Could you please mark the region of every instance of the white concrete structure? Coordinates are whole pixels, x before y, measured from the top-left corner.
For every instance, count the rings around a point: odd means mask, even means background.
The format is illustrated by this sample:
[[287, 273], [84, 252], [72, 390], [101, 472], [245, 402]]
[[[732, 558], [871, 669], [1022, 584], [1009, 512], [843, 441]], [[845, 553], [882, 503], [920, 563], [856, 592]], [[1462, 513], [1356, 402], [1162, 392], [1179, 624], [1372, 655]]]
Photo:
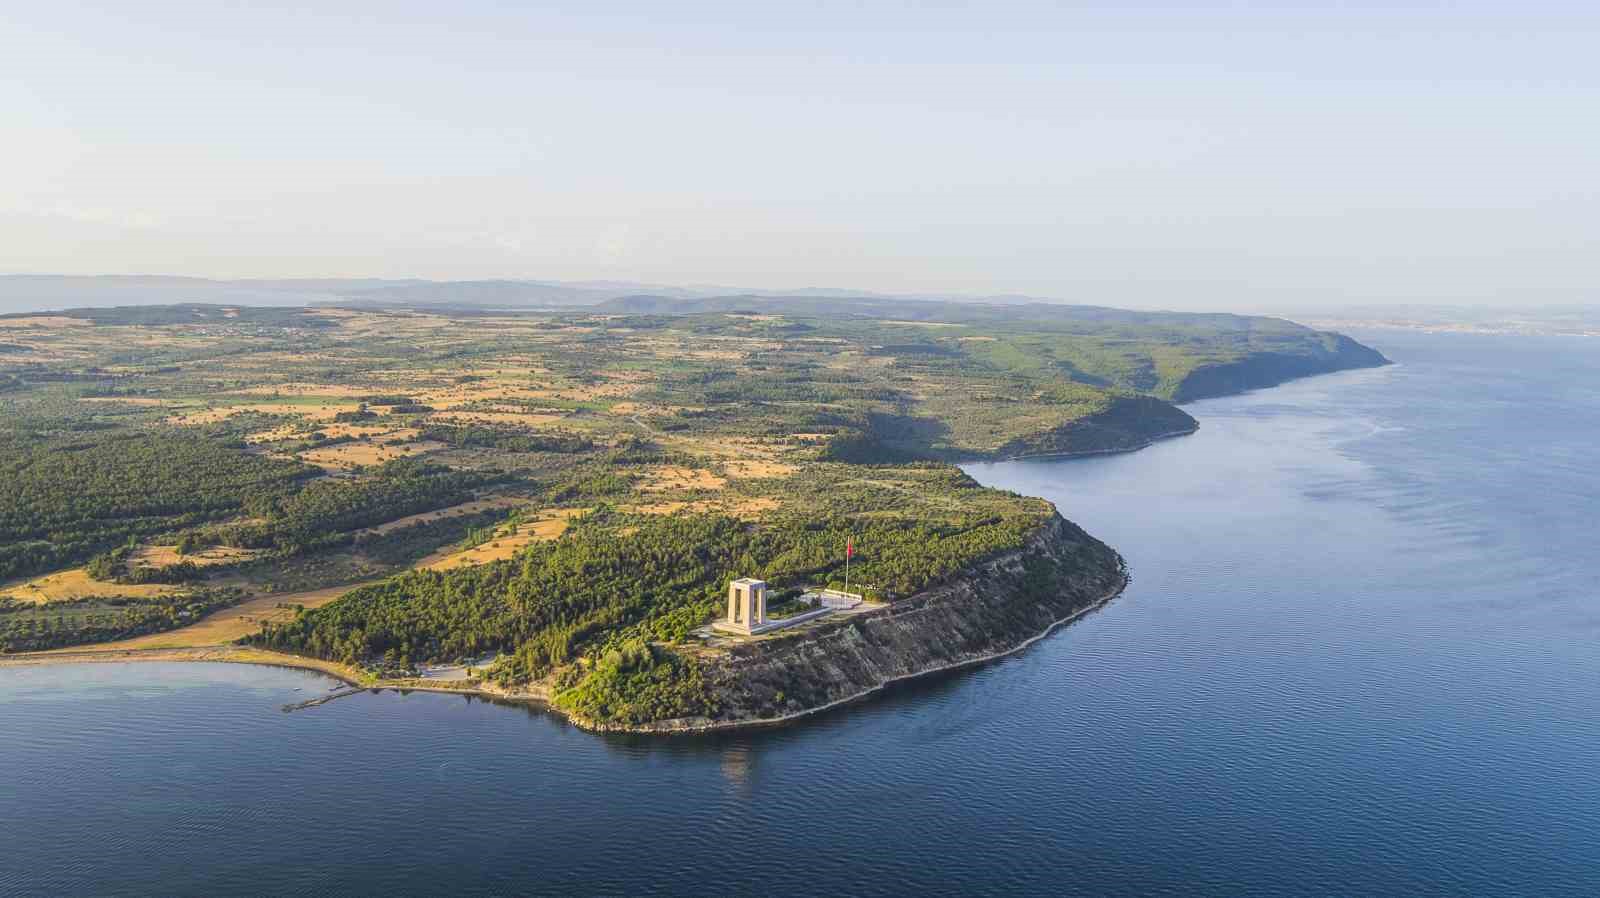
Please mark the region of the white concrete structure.
[[764, 581], [751, 578], [742, 578], [730, 582], [729, 589], [728, 614], [725, 628], [748, 633], [760, 629], [768, 622], [766, 616], [766, 591], [767, 585]]
[[768, 585], [763, 581], [749, 578], [730, 581], [728, 611], [727, 617], [712, 624], [712, 631], [748, 636], [757, 635], [829, 615], [833, 609], [822, 608], [774, 620], [767, 619], [766, 590]]
[[843, 610], [853, 608], [861, 604], [865, 600], [862, 595], [830, 589], [824, 589], [808, 594], [807, 598], [815, 596], [815, 603], [824, 608]]
[[777, 619], [768, 620], [766, 600], [767, 583], [750, 577], [730, 581], [727, 618], [712, 623], [706, 634], [717, 632], [746, 636], [758, 635], [824, 617], [837, 612], [849, 612], [862, 606], [865, 601], [861, 595], [829, 589], [808, 591], [799, 597], [802, 604], [810, 605], [813, 609]]

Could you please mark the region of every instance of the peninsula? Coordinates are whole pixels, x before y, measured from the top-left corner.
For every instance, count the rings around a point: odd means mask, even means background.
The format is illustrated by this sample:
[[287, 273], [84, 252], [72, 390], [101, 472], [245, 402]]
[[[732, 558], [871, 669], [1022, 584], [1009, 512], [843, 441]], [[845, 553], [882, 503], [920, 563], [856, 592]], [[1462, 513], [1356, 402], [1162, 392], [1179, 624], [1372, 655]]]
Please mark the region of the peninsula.
[[[376, 301], [289, 308], [194, 304], [75, 310], [0, 318], [0, 477], [17, 487], [0, 494], [0, 663], [181, 657], [292, 664], [330, 671], [358, 684], [457, 690], [544, 702], [593, 730], [683, 731], [784, 721], [869, 694], [896, 680], [982, 661], [1014, 650], [1116, 595], [1126, 578], [1119, 556], [1043, 501], [980, 487], [955, 466], [959, 461], [1129, 451], [1198, 427], [1176, 403], [1387, 361], [1356, 341], [1271, 318], [1122, 311], [1095, 307], [739, 296], [684, 299], [635, 296], [579, 308], [510, 310]], [[729, 581], [761, 581], [760, 621], [796, 619], [791, 627], [710, 626], [729, 611]], [[818, 595], [847, 595], [835, 613], [818, 606]]]

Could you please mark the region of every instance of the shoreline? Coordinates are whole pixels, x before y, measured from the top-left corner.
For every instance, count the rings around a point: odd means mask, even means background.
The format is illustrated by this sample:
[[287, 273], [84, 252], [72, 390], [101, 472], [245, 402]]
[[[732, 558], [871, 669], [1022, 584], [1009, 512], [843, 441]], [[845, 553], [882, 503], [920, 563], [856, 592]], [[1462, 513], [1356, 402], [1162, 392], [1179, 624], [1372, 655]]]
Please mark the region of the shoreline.
[[203, 662], [249, 664], [310, 671], [326, 675], [353, 687], [376, 688], [373, 681], [347, 666], [334, 662], [230, 644], [204, 646], [86, 651], [77, 651], [57, 649], [43, 652], [0, 654], [0, 667], [50, 666], [71, 664], [165, 662]]
[[597, 734], [668, 736], [691, 736], [788, 725], [837, 708], [870, 699], [894, 685], [991, 663], [1021, 652], [1078, 619], [1111, 603], [1125, 591], [1130, 579], [1125, 561], [1118, 553], [1119, 580], [1115, 587], [1089, 604], [1049, 624], [1043, 630], [1006, 649], [894, 677], [843, 698], [781, 716], [677, 725], [616, 726], [597, 723], [555, 707], [547, 690], [517, 692], [480, 685], [463, 685], [466, 681], [443, 681], [435, 685], [419, 679], [373, 680], [344, 665], [330, 661], [229, 644], [211, 646], [91, 651], [57, 651], [0, 655], [0, 668], [95, 663], [185, 662], [234, 663], [302, 670], [326, 675], [352, 688], [333, 699], [367, 690], [419, 691], [478, 696], [487, 700], [536, 706], [584, 731]]
[[969, 460], [953, 462], [958, 465], [978, 463], [997, 463], [1015, 461], [1060, 460], [1132, 453], [1148, 448], [1159, 442], [1195, 434], [1201, 428], [1198, 420], [1193, 427], [1164, 432], [1146, 437], [1139, 444], [1126, 447], [1078, 450], [1068, 452], [1009, 455], [998, 457], [975, 458]]
[[[1055, 621], [1037, 633], [1005, 649], [892, 677], [847, 696], [780, 716], [719, 721], [706, 718], [683, 718], [640, 725], [601, 724], [556, 707], [550, 689], [537, 683], [516, 692], [481, 680], [430, 681], [425, 679], [380, 680], [337, 662], [228, 643], [188, 646], [115, 648], [115, 644], [102, 644], [101, 648], [68, 647], [28, 653], [0, 654], [0, 667], [87, 663], [200, 662], [251, 664], [309, 671], [330, 677], [352, 688], [333, 699], [366, 690], [420, 691], [476, 696], [485, 700], [535, 706], [586, 732], [600, 734], [663, 736], [692, 736], [789, 725], [842, 706], [869, 700], [893, 685], [988, 664], [1023, 651], [1068, 624], [1110, 603], [1124, 592], [1130, 580], [1125, 559], [1114, 549], [1119, 577], [1116, 586], [1087, 605]], [[1077, 458], [1137, 452], [1160, 441], [1191, 435], [1200, 429], [1199, 421], [1192, 426], [1149, 436], [1137, 445], [1062, 453], [1044, 453], [971, 460], [952, 464]], [[155, 637], [168, 636], [177, 631], [168, 631]]]
[[597, 725], [552, 708], [576, 726], [588, 732], [599, 733], [664, 736], [688, 736], [740, 730], [784, 726], [844, 706], [867, 700], [895, 685], [984, 665], [1019, 653], [1053, 634], [1059, 629], [1094, 611], [1099, 610], [1123, 594], [1130, 581], [1125, 562], [1118, 553], [1120, 577], [1116, 587], [1089, 604], [1051, 623], [1038, 633], [1009, 648], [988, 654], [893, 677], [851, 695], [820, 705], [776, 717], [721, 721], [679, 726], [623, 726]]

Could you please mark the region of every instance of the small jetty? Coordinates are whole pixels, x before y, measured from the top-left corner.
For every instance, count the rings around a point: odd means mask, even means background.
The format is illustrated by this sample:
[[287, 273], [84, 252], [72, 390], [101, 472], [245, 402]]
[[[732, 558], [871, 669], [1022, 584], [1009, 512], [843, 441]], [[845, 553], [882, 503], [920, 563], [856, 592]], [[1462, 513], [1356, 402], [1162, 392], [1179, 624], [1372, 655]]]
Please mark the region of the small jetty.
[[366, 691], [366, 687], [352, 686], [346, 686], [342, 688], [315, 698], [295, 703], [286, 704], [280, 709], [285, 713], [316, 707], [340, 698]]

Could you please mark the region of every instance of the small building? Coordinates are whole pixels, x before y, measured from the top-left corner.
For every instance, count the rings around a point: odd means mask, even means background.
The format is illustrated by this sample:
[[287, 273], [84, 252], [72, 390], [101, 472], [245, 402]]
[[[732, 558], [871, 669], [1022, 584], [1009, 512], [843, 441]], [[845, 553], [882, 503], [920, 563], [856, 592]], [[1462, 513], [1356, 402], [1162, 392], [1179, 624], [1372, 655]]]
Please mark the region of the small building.
[[814, 603], [824, 608], [839, 610], [845, 610], [857, 607], [863, 603], [864, 599], [863, 595], [825, 588], [809, 594], [807, 598], [815, 597]]

